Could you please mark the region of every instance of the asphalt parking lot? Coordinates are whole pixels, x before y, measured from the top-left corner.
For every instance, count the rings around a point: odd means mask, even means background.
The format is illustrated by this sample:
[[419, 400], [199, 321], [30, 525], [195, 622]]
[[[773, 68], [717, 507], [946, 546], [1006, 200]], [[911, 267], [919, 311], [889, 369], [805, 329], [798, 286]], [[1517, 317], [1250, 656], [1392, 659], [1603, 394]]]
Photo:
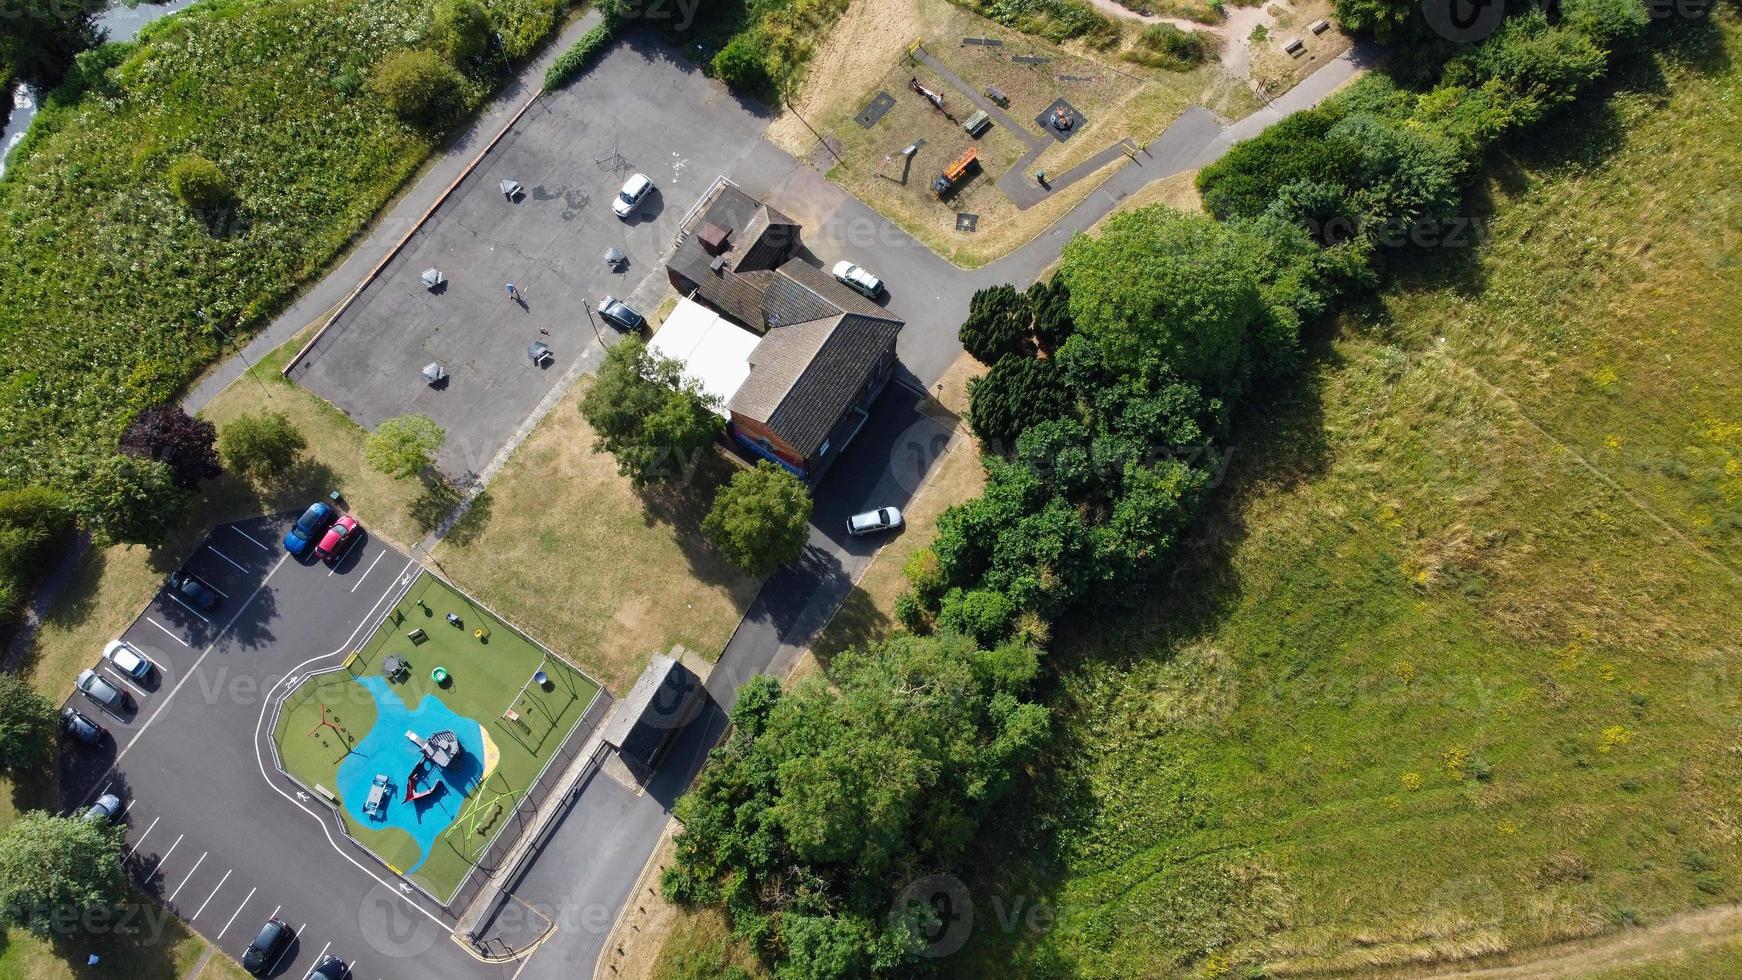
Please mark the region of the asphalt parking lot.
[[[643, 282], [664, 289], [663, 257], [684, 214], [720, 173], [728, 172], [759, 143], [767, 111], [734, 97], [649, 34], [635, 31], [573, 85], [540, 98], [288, 374], [291, 379], [323, 395], [368, 429], [390, 417], [415, 412], [430, 415], [448, 431], [436, 465], [452, 479], [479, 473], [596, 340], [583, 306], [609, 294], [628, 301]], [[629, 220], [621, 221], [611, 212], [611, 200], [634, 171], [650, 175], [658, 188]], [[554, 357], [545, 367], [534, 366], [526, 350], [536, 340], [549, 344]], [[420, 374], [431, 361], [442, 364], [450, 377], [433, 387]], [[419, 276], [433, 266], [449, 280], [441, 290], [426, 289]], [[612, 246], [628, 257], [622, 272], [608, 269], [601, 257]], [[502, 178], [517, 180], [526, 192], [511, 202], [499, 189]], [[522, 300], [513, 301], [504, 289], [514, 282]]]
[[367, 534], [334, 566], [291, 558], [277, 542], [296, 514], [219, 525], [186, 564], [221, 596], [211, 612], [198, 610], [161, 591], [123, 635], [156, 665], [152, 677], [140, 684], [104, 664], [97, 670], [128, 692], [133, 706], [126, 712], [107, 712], [76, 691], [67, 702], [104, 726], [113, 737], [98, 749], [66, 745], [61, 776], [64, 807], [79, 810], [102, 793], [116, 793], [125, 804], [127, 870], [144, 891], [234, 958], [268, 917], [281, 917], [297, 934], [272, 975], [300, 977], [325, 953], [345, 958], [357, 978], [504, 977], [503, 967], [482, 964], [449, 939], [450, 918], [434, 904], [403, 892], [394, 878], [339, 837], [324, 809], [311, 808], [273, 768], [261, 724], [271, 695], [283, 680], [342, 658], [421, 569], [406, 554]]

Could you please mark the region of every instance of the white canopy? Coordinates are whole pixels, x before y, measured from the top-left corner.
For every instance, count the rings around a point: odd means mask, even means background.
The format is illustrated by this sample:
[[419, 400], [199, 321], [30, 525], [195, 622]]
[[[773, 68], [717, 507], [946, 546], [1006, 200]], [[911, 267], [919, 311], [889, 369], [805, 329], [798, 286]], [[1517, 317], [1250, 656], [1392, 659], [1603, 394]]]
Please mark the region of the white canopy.
[[683, 363], [685, 376], [696, 381], [706, 393], [716, 396], [720, 403], [715, 413], [726, 416], [724, 407], [750, 374], [749, 357], [760, 341], [758, 336], [729, 322], [713, 311], [688, 299], [680, 299], [677, 306], [656, 332], [649, 344], [650, 350]]

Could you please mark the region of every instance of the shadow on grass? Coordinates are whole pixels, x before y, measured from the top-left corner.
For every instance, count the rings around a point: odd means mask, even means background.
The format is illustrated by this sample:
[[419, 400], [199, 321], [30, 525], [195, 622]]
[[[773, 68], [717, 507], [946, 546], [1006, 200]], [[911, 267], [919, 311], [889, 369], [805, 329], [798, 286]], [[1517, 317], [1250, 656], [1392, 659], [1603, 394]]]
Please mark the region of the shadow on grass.
[[[422, 486], [422, 492], [411, 502], [409, 514], [414, 524], [421, 532], [426, 534], [436, 529], [441, 523], [462, 501], [462, 493], [444, 477], [432, 469], [426, 469], [418, 478]], [[487, 521], [487, 511], [469, 533], [475, 538]], [[472, 520], [469, 513], [462, 523]]]
[[686, 478], [669, 482], [650, 483], [635, 492], [643, 506], [643, 523], [649, 528], [662, 524], [674, 529], [673, 536], [691, 573], [706, 584], [730, 587], [743, 583], [744, 574], [728, 562], [702, 535], [701, 526], [711, 507], [716, 492], [736, 471], [736, 466], [717, 452], [706, 451]]

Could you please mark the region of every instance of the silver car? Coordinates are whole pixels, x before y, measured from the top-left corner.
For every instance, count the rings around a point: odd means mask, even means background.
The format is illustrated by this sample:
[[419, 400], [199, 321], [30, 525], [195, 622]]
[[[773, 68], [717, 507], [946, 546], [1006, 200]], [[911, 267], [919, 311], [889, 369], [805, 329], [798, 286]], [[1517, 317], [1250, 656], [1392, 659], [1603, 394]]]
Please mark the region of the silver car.
[[125, 693], [93, 670], [87, 669], [80, 673], [75, 682], [77, 689], [103, 707], [115, 711], [125, 710], [127, 702]]
[[848, 533], [853, 536], [860, 536], [883, 532], [900, 527], [903, 522], [903, 516], [896, 507], [884, 507], [879, 509], [858, 514], [850, 517], [847, 523]]
[[118, 672], [141, 681], [146, 681], [151, 677], [154, 667], [153, 663], [136, 647], [124, 640], [110, 641], [103, 651], [103, 656]]
[[612, 202], [613, 213], [620, 219], [626, 219], [636, 211], [654, 188], [653, 182], [645, 174], [637, 173], [628, 179]]
[[118, 796], [106, 793], [99, 797], [83, 815], [83, 819], [89, 822], [96, 822], [107, 824], [114, 822], [119, 816], [123, 808], [122, 803]]
[[835, 264], [832, 269], [832, 275], [841, 283], [875, 301], [883, 290], [883, 282], [876, 276], [862, 267], [847, 261], [842, 261]]

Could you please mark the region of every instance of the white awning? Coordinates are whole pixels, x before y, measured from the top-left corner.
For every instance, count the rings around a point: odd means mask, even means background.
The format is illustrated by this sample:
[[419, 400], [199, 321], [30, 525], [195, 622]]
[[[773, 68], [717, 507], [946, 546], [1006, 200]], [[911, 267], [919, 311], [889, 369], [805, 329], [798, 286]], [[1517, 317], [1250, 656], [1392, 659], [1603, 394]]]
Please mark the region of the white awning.
[[710, 309], [687, 299], [680, 299], [677, 306], [656, 332], [649, 344], [650, 350], [685, 365], [685, 375], [698, 383], [705, 392], [720, 399], [716, 414], [726, 417], [725, 406], [750, 374], [750, 356], [760, 341], [760, 337], [728, 321]]

